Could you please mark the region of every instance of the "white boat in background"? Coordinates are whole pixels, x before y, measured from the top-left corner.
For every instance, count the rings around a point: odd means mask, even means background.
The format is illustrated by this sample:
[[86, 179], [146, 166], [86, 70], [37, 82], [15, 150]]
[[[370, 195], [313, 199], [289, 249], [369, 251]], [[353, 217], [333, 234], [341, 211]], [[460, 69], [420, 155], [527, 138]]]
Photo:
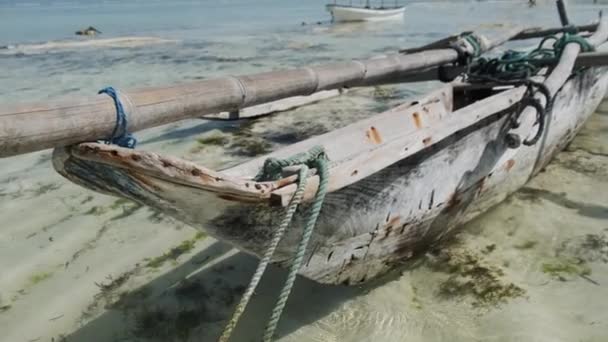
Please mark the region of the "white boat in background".
[[370, 1], [368, 0], [364, 6], [343, 5], [335, 3], [325, 5], [327, 9], [331, 14], [334, 22], [370, 21], [393, 20], [402, 19], [405, 11], [405, 6], [399, 6], [395, 3], [395, 7], [387, 7], [382, 4], [378, 7], [374, 7], [370, 6]]

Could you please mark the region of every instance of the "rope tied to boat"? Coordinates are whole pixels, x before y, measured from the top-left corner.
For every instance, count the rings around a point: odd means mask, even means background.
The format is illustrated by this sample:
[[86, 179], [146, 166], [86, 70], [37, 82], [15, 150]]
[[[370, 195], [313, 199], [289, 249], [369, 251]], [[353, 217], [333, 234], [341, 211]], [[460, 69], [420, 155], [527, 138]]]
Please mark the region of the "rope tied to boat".
[[[542, 39], [537, 48], [529, 52], [510, 50], [506, 51], [502, 56], [495, 58], [478, 58], [475, 62], [471, 64], [465, 75], [465, 80], [469, 82], [496, 82], [497, 80], [506, 81], [526, 80], [538, 74], [543, 67], [557, 64], [566, 46], [571, 43], [577, 43], [581, 48], [581, 52], [589, 52], [594, 50], [594, 46], [589, 43], [586, 39], [576, 34], [565, 33], [560, 37], [552, 36], [548, 36]], [[547, 42], [553, 40], [554, 42], [551, 48], [543, 47]]]
[[271, 342], [277, 326], [303, 260], [327, 191], [329, 171], [329, 163], [323, 146], [315, 146], [308, 151], [284, 159], [268, 158], [265, 162], [263, 167], [255, 178], [256, 181], [279, 179], [283, 168], [289, 166], [300, 166], [298, 173], [298, 183], [297, 188], [291, 200], [277, 229], [274, 233], [267, 248], [254, 273], [250, 282], [225, 329], [218, 340], [222, 342], [229, 341], [233, 331], [252, 296], [275, 252], [278, 245], [292, 221], [294, 213], [302, 202], [307, 183], [310, 168], [315, 168], [319, 176], [319, 185], [314, 199], [312, 203], [302, 236], [290, 267], [285, 281], [264, 332], [263, 342]]
[[133, 149], [137, 143], [137, 139], [132, 134], [128, 132], [128, 117], [120, 98], [119, 92], [114, 87], [107, 87], [100, 90], [97, 94], [106, 94], [112, 98], [116, 109], [116, 124], [109, 138], [105, 140], [106, 144], [114, 144], [123, 147]]
[[[529, 52], [524, 52], [511, 50], [507, 51], [501, 56], [492, 59], [480, 58], [469, 65], [464, 75], [464, 81], [471, 83], [492, 83], [501, 85], [520, 86], [525, 85], [527, 89], [517, 107], [516, 115], [512, 119], [512, 128], [519, 128], [519, 119], [524, 110], [530, 106], [536, 108], [536, 119], [535, 123], [538, 127], [537, 131], [533, 137], [523, 141], [524, 145], [531, 146], [537, 143], [544, 132], [546, 116], [553, 106], [554, 98], [547, 87], [542, 83], [531, 80], [546, 66], [556, 66], [566, 46], [571, 43], [579, 44], [582, 52], [594, 51], [594, 46], [584, 38], [575, 33], [577, 28], [565, 27], [561, 37], [553, 36], [548, 36], [542, 39], [537, 48]], [[519, 146], [519, 138], [512, 135], [507, 135], [510, 139], [509, 146], [514, 148]], [[545, 106], [534, 96], [540, 92], [546, 99]], [[550, 49], [545, 44], [550, 41], [555, 41]]]
[[[480, 56], [482, 52], [482, 47], [480, 39], [476, 35], [471, 32], [465, 32], [456, 40], [448, 44], [448, 47], [456, 51], [458, 58], [455, 64], [461, 66], [465, 66], [470, 64], [473, 60], [475, 58]], [[472, 50], [471, 52], [470, 47]]]

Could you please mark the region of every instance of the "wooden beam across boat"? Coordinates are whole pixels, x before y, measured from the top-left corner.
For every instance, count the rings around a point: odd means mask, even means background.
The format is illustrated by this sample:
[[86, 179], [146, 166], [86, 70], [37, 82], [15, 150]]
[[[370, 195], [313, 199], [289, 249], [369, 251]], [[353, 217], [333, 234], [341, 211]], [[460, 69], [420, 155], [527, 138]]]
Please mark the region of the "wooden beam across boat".
[[[540, 27], [535, 27], [533, 28], [529, 28], [522, 31], [518, 34], [510, 39], [511, 41], [532, 39], [545, 37], [547, 36], [562, 33], [569, 28], [560, 27], [544, 29]], [[464, 35], [470, 33], [470, 31], [466, 31], [461, 33], [444, 38], [419, 47], [407, 48], [399, 50], [400, 53], [409, 54], [432, 49], [438, 49], [447, 47], [456, 40], [460, 38]], [[598, 24], [596, 23], [571, 27], [570, 30], [582, 33], [592, 33], [596, 31]]]
[[[407, 75], [403, 75], [392, 80], [393, 83], [408, 83], [434, 81], [439, 81], [442, 79], [441, 75], [447, 79], [453, 79], [466, 71], [466, 67], [460, 66], [442, 66], [440, 72], [440, 67], [435, 67]], [[575, 67], [608, 66], [608, 52], [603, 52], [588, 52], [579, 54], [576, 58]], [[479, 87], [488, 87], [484, 83], [476, 86]], [[539, 63], [547, 63], [549, 62], [542, 61]], [[544, 66], [543, 64], [539, 64], [539, 66]]]
[[[319, 91], [356, 86], [368, 86], [386, 83], [386, 79], [397, 75], [457, 61], [459, 55], [454, 49], [446, 48], [405, 55], [394, 54], [362, 60], [327, 64], [288, 70], [279, 70], [244, 76], [232, 76], [161, 88], [147, 88], [121, 91], [122, 96], [134, 108], [126, 108], [130, 113], [128, 130], [132, 132], [186, 119], [224, 111], [235, 111], [239, 109], [290, 97], [314, 94]], [[0, 108], [0, 158], [86, 141], [104, 139], [110, 136], [116, 125], [116, 112], [112, 101], [107, 95], [74, 97], [64, 102], [20, 105]], [[497, 31], [490, 38], [477, 34], [482, 53], [506, 42], [524, 30], [520, 26]], [[468, 42], [461, 40], [462, 47], [472, 53], [475, 49]]]
[[[523, 31], [515, 37], [514, 36], [513, 40], [523, 40], [543, 37], [564, 32], [563, 26], [558, 28], [552, 28], [548, 29], [536, 28], [530, 29]], [[581, 33], [585, 32], [588, 33], [592, 33], [596, 31], [598, 25], [597, 23], [587, 24], [588, 25], [575, 26], [571, 27], [576, 31]]]

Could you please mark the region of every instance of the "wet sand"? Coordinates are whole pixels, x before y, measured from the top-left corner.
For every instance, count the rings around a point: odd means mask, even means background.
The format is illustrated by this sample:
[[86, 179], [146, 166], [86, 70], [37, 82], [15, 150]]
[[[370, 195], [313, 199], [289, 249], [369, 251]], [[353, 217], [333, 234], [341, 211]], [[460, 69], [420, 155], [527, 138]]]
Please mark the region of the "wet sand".
[[89, 38], [91, 37], [70, 40], [58, 41], [53, 41], [35, 44], [21, 44], [0, 46], [0, 54], [4, 54], [8, 55], [15, 54], [39, 54], [53, 52], [62, 52], [68, 50], [77, 50], [85, 48], [132, 48], [158, 44], [178, 43], [178, 40], [165, 39], [154, 37], [146, 37], [132, 36], [130, 37], [100, 38]]

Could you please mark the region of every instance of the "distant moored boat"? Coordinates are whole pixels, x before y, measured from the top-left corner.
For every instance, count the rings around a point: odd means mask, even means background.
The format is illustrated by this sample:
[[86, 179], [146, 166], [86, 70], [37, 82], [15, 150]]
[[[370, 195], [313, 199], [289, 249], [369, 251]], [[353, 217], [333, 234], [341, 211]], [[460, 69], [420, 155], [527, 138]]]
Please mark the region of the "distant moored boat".
[[405, 6], [398, 6], [396, 2], [394, 7], [386, 7], [383, 3], [378, 7], [371, 7], [369, 0], [367, 0], [365, 6], [343, 5], [335, 3], [325, 5], [327, 9], [331, 14], [334, 22], [365, 21], [372, 21], [389, 20], [402, 19], [405, 10]]

